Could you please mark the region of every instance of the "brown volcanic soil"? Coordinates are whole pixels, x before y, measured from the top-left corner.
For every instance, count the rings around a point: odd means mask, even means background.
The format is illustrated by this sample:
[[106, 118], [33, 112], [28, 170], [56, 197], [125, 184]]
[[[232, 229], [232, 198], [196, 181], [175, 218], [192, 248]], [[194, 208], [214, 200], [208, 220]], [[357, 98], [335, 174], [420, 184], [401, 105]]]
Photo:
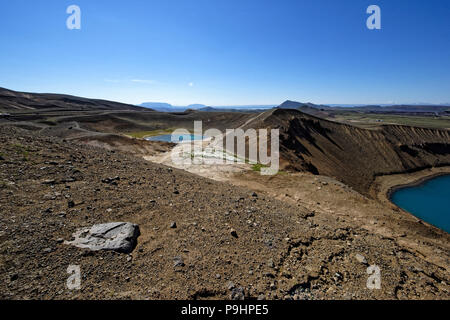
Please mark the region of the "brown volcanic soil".
[[[7, 126], [0, 126], [0, 277], [0, 299], [179, 299], [230, 298], [229, 281], [242, 288], [248, 298], [288, 299], [346, 299], [413, 298], [450, 299], [448, 270], [427, 261], [416, 253], [406, 249], [392, 239], [367, 230], [333, 215], [318, 215], [298, 204], [277, 200], [264, 193], [253, 194], [249, 189], [213, 181], [178, 170], [148, 162], [127, 153], [113, 152]], [[129, 255], [107, 252], [92, 252], [63, 244], [60, 239], [68, 240], [77, 228], [113, 221], [127, 221], [139, 224], [141, 232], [136, 249]], [[370, 264], [376, 264], [381, 268], [382, 290], [366, 289], [366, 266], [355, 259], [356, 252], [364, 255]], [[68, 265], [80, 265], [82, 274], [82, 290], [70, 291], [65, 287]], [[120, 176], [117, 185], [102, 183], [103, 178]], [[184, 267], [174, 267], [174, 259], [179, 255], [184, 261]], [[238, 239], [230, 235], [231, 227], [237, 231]], [[176, 230], [168, 227], [174, 221], [178, 224]], [[69, 208], [68, 202], [72, 200], [76, 206]]]

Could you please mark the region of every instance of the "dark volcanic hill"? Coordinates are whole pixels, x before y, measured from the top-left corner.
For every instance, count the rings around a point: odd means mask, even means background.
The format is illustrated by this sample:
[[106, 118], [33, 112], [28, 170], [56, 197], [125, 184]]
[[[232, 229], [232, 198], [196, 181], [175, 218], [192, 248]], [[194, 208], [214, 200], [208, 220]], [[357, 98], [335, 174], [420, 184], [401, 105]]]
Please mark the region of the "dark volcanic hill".
[[334, 177], [363, 193], [368, 195], [370, 186], [376, 176], [409, 171], [450, 164], [450, 131], [446, 130], [430, 129], [396, 125], [385, 125], [378, 129], [365, 129], [326, 120], [292, 109], [276, 109], [267, 112], [247, 123], [245, 128], [278, 128], [280, 132], [280, 157], [285, 168], [315, 173]]
[[82, 111], [105, 110], [146, 110], [143, 108], [132, 105], [104, 100], [83, 98], [69, 95], [40, 93], [28, 93], [9, 90], [4, 88], [0, 88], [0, 111], [12, 112], [16, 111], [37, 110], [54, 110], [71, 111], [78, 110]]

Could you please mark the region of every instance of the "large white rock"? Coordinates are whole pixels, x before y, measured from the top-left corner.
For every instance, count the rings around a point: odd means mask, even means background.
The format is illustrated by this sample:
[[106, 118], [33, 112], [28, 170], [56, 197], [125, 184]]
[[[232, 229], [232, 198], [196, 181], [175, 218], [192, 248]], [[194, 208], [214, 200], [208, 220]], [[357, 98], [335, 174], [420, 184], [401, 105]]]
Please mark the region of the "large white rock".
[[113, 223], [97, 224], [89, 228], [85, 228], [78, 230], [73, 234], [74, 240], [64, 242], [67, 244], [73, 245], [80, 248], [86, 248], [94, 251], [103, 250], [111, 250], [119, 252], [128, 253], [133, 251], [137, 243], [137, 239], [140, 234], [139, 226], [135, 224], [124, 222], [111, 222]]

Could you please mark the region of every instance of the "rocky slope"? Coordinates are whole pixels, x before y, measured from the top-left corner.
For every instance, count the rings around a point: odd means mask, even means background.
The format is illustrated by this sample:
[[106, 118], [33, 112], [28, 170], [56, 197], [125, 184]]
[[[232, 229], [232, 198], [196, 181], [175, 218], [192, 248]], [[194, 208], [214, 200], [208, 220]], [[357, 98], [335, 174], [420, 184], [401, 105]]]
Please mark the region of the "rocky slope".
[[450, 131], [393, 125], [385, 125], [378, 129], [369, 130], [325, 120], [291, 109], [276, 109], [265, 113], [246, 124], [245, 128], [280, 128], [280, 154], [283, 166], [288, 169], [303, 171], [334, 177], [351, 186], [361, 193], [367, 194], [371, 184], [376, 176], [395, 173], [406, 172], [437, 166], [450, 165]]
[[39, 111], [46, 110], [60, 110], [68, 111], [72, 110], [81, 111], [104, 110], [129, 110], [140, 111], [145, 110], [144, 108], [126, 104], [104, 100], [95, 99], [91, 99], [60, 94], [33, 93], [19, 92], [3, 88], [0, 88], [0, 111], [14, 112], [15, 111], [30, 111], [35, 110]]
[[[319, 216], [303, 207], [278, 201], [263, 193], [255, 194], [247, 189], [202, 178], [182, 171], [145, 161], [127, 153], [115, 152], [66, 141], [59, 138], [4, 125], [0, 129], [0, 299], [184, 299], [231, 298], [302, 299], [377, 299], [416, 298], [449, 299], [449, 271], [426, 261], [418, 254], [405, 249], [392, 240], [340, 220], [333, 216]], [[136, 248], [130, 255], [99, 250], [94, 252], [65, 244], [76, 230], [96, 224], [120, 221], [138, 224], [141, 232]], [[79, 265], [81, 270], [81, 290], [70, 291], [66, 286], [68, 265]], [[369, 290], [366, 286], [368, 264], [376, 264], [381, 270], [381, 290]]]

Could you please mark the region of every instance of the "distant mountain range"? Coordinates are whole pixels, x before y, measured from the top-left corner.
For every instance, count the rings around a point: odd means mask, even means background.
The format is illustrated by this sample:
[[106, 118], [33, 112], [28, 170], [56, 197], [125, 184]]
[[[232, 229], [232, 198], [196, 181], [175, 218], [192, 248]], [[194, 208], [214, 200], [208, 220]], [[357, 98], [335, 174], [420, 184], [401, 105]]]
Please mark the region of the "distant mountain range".
[[229, 110], [238, 111], [250, 111], [267, 110], [276, 107], [276, 105], [243, 105], [221, 106], [209, 106], [202, 104], [192, 104], [185, 106], [174, 106], [170, 104], [166, 103], [158, 102], [146, 102], [139, 105], [140, 107], [150, 108], [154, 110], [166, 112], [180, 112], [188, 110], [193, 110], [214, 112], [231, 111]]
[[418, 113], [438, 114], [447, 115], [450, 111], [450, 105], [422, 105], [418, 104], [410, 105], [361, 105], [357, 106], [353, 105], [318, 105], [311, 103], [305, 103], [287, 100], [278, 107], [280, 109], [294, 109], [299, 110], [305, 113], [317, 116], [326, 116], [334, 112], [350, 111], [354, 112], [373, 113], [411, 113], [409, 114]]
[[278, 106], [274, 105], [242, 105], [220, 106], [207, 106], [203, 104], [193, 104], [186, 106], [174, 106], [168, 103], [154, 102], [147, 102], [140, 105], [141, 107], [150, 108], [158, 111], [167, 112], [183, 112], [187, 110], [192, 110], [214, 112], [226, 112], [230, 111], [253, 112], [259, 112], [275, 108], [286, 109], [296, 109], [309, 114], [320, 115], [320, 113], [332, 111], [344, 111], [349, 110], [357, 112], [391, 112], [400, 113], [404, 112], [413, 113], [440, 113], [449, 112], [450, 104], [446, 105], [442, 104], [430, 104], [390, 105], [383, 104], [377, 105], [373, 105], [335, 104], [328, 105], [300, 102], [288, 100]]

